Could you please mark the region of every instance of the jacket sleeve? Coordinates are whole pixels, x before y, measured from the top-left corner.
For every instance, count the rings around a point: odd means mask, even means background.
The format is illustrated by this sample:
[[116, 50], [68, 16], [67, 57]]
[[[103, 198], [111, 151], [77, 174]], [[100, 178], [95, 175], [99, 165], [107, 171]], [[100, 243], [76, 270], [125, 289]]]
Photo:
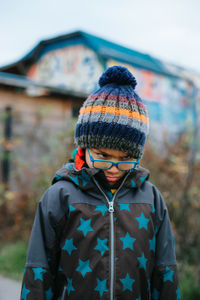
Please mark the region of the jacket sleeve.
[[155, 190], [155, 203], [154, 203], [156, 215], [156, 240], [155, 261], [155, 265], [151, 281], [151, 294], [153, 300], [180, 300], [180, 293], [178, 283], [177, 267], [176, 263], [175, 246], [174, 239], [172, 231], [167, 208], [165, 203], [161, 195], [158, 190]]
[[50, 300], [57, 299], [56, 281], [60, 251], [59, 242], [59, 235], [62, 230], [62, 221], [67, 214], [65, 214], [67, 205], [67, 196], [59, 186], [59, 182], [48, 189], [40, 201], [38, 205], [34, 222], [29, 242], [26, 265], [23, 278], [21, 294], [21, 300]]

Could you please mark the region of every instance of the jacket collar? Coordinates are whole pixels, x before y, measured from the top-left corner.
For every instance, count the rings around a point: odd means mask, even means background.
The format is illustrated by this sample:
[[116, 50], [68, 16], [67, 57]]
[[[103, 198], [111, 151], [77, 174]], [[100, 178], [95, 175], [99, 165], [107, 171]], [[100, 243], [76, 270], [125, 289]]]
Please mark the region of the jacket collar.
[[[103, 171], [93, 168], [82, 167], [84, 168], [77, 170], [75, 165], [73, 162], [65, 164], [61, 169], [60, 169], [56, 172], [55, 176], [53, 179], [52, 184], [56, 183], [57, 181], [64, 180], [74, 183], [77, 186], [82, 190], [90, 190], [95, 188], [96, 190], [96, 185], [94, 182], [94, 177], [99, 181], [100, 177], [101, 179], [101, 186], [103, 181], [105, 184], [104, 188], [109, 189], [109, 184], [108, 186], [107, 181]], [[128, 188], [139, 188], [149, 177], [149, 171], [146, 169], [139, 166], [138, 168], [130, 172], [129, 173], [125, 182], [124, 181], [124, 186]]]

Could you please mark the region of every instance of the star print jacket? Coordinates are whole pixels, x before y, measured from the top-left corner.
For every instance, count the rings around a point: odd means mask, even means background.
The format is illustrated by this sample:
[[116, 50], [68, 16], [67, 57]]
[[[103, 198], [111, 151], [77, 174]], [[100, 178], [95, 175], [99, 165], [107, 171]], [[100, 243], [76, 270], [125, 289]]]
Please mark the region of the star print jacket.
[[62, 169], [58, 171], [51, 187], [47, 190], [39, 203], [30, 239], [26, 266], [22, 285], [21, 300], [71, 300], [75, 299], [106, 300], [174, 300], [180, 299], [180, 295], [178, 285], [174, 242], [167, 209], [161, 194], [148, 180], [148, 171], [140, 167], [136, 170], [127, 174], [118, 189], [113, 195], [108, 188], [101, 185], [103, 172], [95, 169], [83, 168], [77, 171], [73, 163], [68, 163]]

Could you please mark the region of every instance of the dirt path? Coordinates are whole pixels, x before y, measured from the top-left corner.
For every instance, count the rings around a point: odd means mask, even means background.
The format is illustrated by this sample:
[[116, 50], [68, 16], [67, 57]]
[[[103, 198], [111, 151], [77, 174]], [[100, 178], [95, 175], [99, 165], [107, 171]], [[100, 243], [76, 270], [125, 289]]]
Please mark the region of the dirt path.
[[0, 276], [0, 300], [19, 300], [20, 298], [21, 283], [4, 277]]

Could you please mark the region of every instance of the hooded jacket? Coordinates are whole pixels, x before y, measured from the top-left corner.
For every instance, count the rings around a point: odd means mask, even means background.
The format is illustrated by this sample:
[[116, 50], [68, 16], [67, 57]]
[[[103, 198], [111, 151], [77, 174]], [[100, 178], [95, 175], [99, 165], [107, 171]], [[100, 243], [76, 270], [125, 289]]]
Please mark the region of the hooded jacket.
[[68, 163], [56, 173], [52, 186], [47, 190], [39, 203], [29, 243], [27, 261], [22, 285], [21, 300], [71, 300], [75, 299], [108, 300], [180, 300], [180, 295], [178, 285], [174, 242], [167, 209], [163, 199], [157, 188], [148, 181], [149, 173], [146, 169], [140, 167], [132, 172], [127, 173], [114, 195], [105, 185], [101, 185], [103, 172], [98, 170], [83, 167], [80, 171], [76, 169], [74, 163]]

